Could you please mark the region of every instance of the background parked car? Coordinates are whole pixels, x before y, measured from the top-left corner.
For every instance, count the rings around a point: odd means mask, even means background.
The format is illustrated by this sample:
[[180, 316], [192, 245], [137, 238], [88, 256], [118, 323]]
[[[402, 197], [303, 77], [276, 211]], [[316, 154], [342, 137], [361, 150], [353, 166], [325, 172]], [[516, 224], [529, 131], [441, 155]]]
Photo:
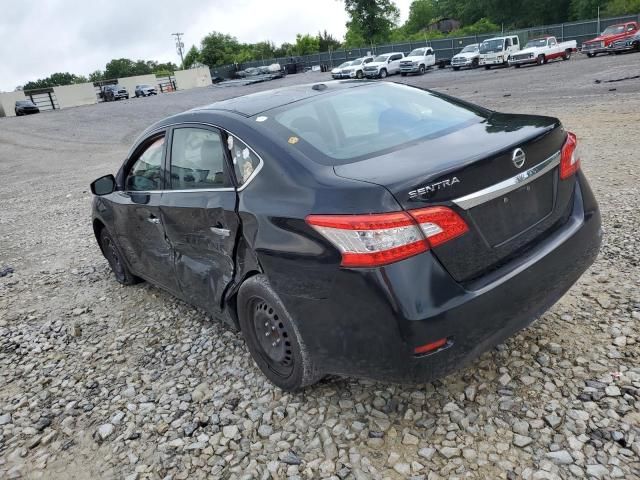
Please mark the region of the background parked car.
[[151, 95], [157, 95], [157, 91], [156, 88], [146, 84], [142, 85], [136, 85], [135, 90], [135, 96], [137, 97], [141, 96], [145, 97]]
[[421, 48], [417, 48], [411, 51], [408, 56], [401, 60], [400, 65], [400, 71], [402, 76], [405, 76], [410, 73], [417, 73], [424, 74], [426, 70], [435, 64], [435, 55], [433, 49], [430, 47], [423, 47]]
[[393, 52], [381, 55], [374, 58], [373, 61], [364, 67], [364, 74], [369, 78], [384, 78], [390, 75], [395, 74], [400, 72], [400, 62], [405, 57], [403, 52]]
[[104, 101], [113, 101], [123, 99], [129, 99], [129, 95], [126, 89], [119, 85], [106, 85], [103, 92]]
[[511, 55], [520, 50], [520, 43], [517, 35], [497, 37], [483, 41], [479, 48], [480, 57], [479, 64], [483, 66], [488, 70], [493, 66], [508, 66], [508, 61]]
[[591, 58], [600, 53], [608, 53], [608, 48], [613, 43], [619, 40], [625, 40], [638, 32], [638, 22], [628, 22], [626, 23], [612, 25], [608, 27], [597, 37], [582, 44], [581, 52]]
[[574, 40], [558, 43], [555, 36], [546, 36], [540, 38], [529, 40], [523, 50], [511, 56], [509, 60], [509, 65], [513, 65], [517, 68], [524, 64], [532, 64], [536, 63], [540, 65], [544, 64], [553, 59], [557, 59], [570, 60], [572, 52], [576, 51], [576, 41]]
[[614, 41], [615, 42], [611, 43], [607, 50], [610, 52], [617, 54], [627, 51], [640, 51], [640, 30], [633, 35], [633, 36]]
[[342, 78], [342, 70], [351, 65], [352, 61], [346, 61], [348, 62], [344, 62], [337, 67], [333, 68], [331, 72], [333, 78], [336, 79]]
[[479, 49], [479, 44], [475, 44], [467, 45], [456, 55], [451, 59], [451, 65], [454, 70], [459, 70], [463, 67], [477, 68], [479, 64], [479, 56], [480, 58]]
[[364, 75], [363, 67], [375, 60], [373, 56], [366, 56], [354, 60], [350, 62], [350, 64], [345, 67], [343, 67], [340, 73], [340, 78], [356, 78], [361, 79]]
[[15, 112], [16, 116], [20, 116], [25, 115], [39, 113], [40, 111], [38, 107], [30, 100], [20, 100], [15, 102]]

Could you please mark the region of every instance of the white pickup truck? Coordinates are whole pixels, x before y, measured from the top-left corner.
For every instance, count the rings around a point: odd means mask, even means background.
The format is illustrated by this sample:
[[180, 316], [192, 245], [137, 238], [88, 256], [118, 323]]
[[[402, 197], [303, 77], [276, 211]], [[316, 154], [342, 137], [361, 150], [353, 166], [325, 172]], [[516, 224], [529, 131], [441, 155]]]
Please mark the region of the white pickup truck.
[[411, 51], [408, 56], [401, 60], [400, 65], [400, 71], [402, 76], [405, 76], [410, 73], [415, 73], [424, 74], [428, 68], [435, 65], [435, 55], [433, 49], [430, 47], [423, 47], [421, 48], [417, 48]]
[[509, 64], [518, 68], [524, 64], [536, 64], [541, 65], [546, 63], [550, 60], [557, 59], [569, 60], [573, 52], [577, 51], [577, 45], [575, 40], [558, 43], [555, 36], [545, 36], [535, 39], [529, 40], [523, 49], [509, 58]]

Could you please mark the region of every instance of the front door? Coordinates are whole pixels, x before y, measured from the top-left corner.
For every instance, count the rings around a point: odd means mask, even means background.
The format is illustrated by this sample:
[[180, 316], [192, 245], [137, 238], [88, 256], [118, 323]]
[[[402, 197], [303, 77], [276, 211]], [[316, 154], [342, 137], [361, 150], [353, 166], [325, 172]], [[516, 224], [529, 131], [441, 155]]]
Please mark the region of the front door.
[[165, 155], [165, 134], [160, 133], [143, 142], [141, 146], [132, 156], [124, 175], [124, 189], [113, 196], [114, 206], [114, 222], [117, 241], [134, 273], [173, 292], [178, 292], [173, 266], [173, 252], [165, 234], [161, 218], [160, 205], [162, 201], [164, 180], [163, 159]]
[[161, 213], [166, 234], [174, 249], [176, 276], [184, 297], [189, 301], [215, 315], [221, 310], [225, 291], [235, 274], [234, 248], [239, 228], [239, 219], [236, 212], [237, 195], [226, 151], [227, 142], [222, 132], [214, 128], [184, 126], [174, 128], [171, 135], [168, 166], [169, 174], [167, 192], [162, 198]]

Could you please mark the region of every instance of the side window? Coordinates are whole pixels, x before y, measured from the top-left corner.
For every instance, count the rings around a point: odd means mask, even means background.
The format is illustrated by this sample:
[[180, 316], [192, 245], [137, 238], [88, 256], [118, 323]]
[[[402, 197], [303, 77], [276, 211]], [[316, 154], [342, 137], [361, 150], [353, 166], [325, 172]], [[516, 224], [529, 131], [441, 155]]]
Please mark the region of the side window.
[[518, 45], [519, 39], [518, 41], [518, 37], [514, 37], [513, 40], [513, 45]]
[[145, 191], [158, 190], [162, 188], [162, 171], [161, 167], [165, 140], [163, 136], [154, 140], [148, 145], [145, 148], [135, 161], [128, 173], [125, 182], [125, 190], [130, 191]]
[[227, 144], [233, 164], [236, 178], [239, 186], [247, 182], [251, 176], [258, 167], [260, 163], [260, 159], [256, 155], [246, 144], [230, 134], [227, 138]]
[[628, 25], [627, 30], [628, 31], [633, 31], [635, 28], [635, 26], [631, 24], [632, 25]]
[[549, 46], [554, 46], [556, 45], [556, 41], [554, 39], [550, 39], [549, 42]]
[[512, 46], [511, 41], [511, 40], [507, 38], [505, 41], [505, 45], [507, 48]]
[[171, 149], [171, 166], [170, 170], [171, 184], [171, 190], [186, 190], [229, 187], [230, 183], [226, 171], [222, 138], [220, 132], [198, 128], [176, 128], [173, 133]]
[[433, 51], [430, 47], [428, 50], [427, 48], [427, 55], [433, 55]]
[[395, 55], [390, 58], [395, 61], [398, 60], [400, 60], [402, 57], [402, 55], [398, 54]]

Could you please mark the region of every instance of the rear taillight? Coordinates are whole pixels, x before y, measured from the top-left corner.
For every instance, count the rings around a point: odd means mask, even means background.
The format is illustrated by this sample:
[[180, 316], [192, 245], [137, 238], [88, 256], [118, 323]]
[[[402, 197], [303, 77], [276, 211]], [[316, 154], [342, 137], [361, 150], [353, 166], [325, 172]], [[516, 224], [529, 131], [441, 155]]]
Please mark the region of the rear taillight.
[[364, 215], [309, 215], [306, 219], [307, 223], [320, 233], [342, 253], [341, 265], [347, 267], [370, 267], [388, 264], [419, 254], [465, 233], [469, 228], [459, 215], [449, 208], [437, 206], [401, 212]]
[[567, 137], [561, 151], [560, 174], [560, 178], [563, 180], [568, 178], [574, 174], [580, 167], [580, 152], [578, 148], [577, 138], [575, 134], [567, 131]]

